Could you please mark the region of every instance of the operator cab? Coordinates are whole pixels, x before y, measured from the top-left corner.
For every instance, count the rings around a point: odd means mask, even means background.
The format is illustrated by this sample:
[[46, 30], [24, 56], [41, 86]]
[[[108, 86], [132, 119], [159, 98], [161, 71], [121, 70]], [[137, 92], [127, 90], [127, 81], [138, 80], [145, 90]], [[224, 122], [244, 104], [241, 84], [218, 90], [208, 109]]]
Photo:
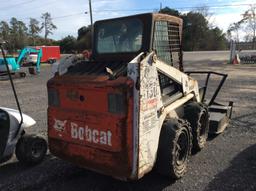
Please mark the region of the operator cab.
[[[75, 75], [75, 74], [96, 76], [101, 75], [108, 75], [105, 68], [108, 68], [114, 76], [116, 78], [127, 75], [127, 64], [134, 58], [142, 52], [149, 53], [154, 51], [160, 60], [174, 67], [179, 70], [183, 71], [182, 60], [181, 38], [182, 24], [182, 19], [169, 15], [146, 13], [148, 14], [143, 14], [107, 20], [97, 21], [94, 26], [94, 33], [92, 55], [90, 62], [83, 61], [70, 68], [67, 74]], [[170, 78], [159, 72], [159, 78], [163, 102], [167, 105], [176, 100], [182, 96], [182, 89], [181, 85], [177, 83]]]
[[150, 52], [154, 50], [157, 54], [158, 58], [167, 63], [178, 68], [182, 68], [182, 56], [181, 43], [182, 19], [168, 15], [148, 13], [147, 14], [143, 14], [107, 20], [97, 21], [94, 26], [94, 35], [93, 42], [92, 59], [96, 61], [116, 61], [116, 60], [129, 62], [141, 52]]

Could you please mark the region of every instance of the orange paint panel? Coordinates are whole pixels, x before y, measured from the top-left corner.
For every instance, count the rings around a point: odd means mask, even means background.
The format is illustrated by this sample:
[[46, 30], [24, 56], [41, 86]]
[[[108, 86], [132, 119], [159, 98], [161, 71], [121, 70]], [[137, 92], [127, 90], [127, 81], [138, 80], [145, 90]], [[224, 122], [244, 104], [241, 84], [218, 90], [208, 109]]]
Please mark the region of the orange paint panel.
[[65, 160], [75, 164], [79, 166], [99, 172], [107, 175], [116, 177], [122, 179], [128, 179], [130, 176], [132, 168], [129, 162], [129, 158], [126, 152], [120, 152], [114, 153], [102, 150], [98, 150], [91, 147], [84, 146], [70, 143], [56, 139], [50, 138], [49, 141], [49, 148], [52, 154]]
[[121, 117], [114, 116], [108, 115], [98, 115], [98, 117], [91, 115], [88, 113], [84, 113], [84, 115], [74, 115], [73, 113], [54, 110], [49, 109], [49, 115], [50, 113], [49, 123], [49, 137], [51, 137], [69, 142], [75, 144], [86, 145], [105, 150], [116, 152], [120, 151], [122, 146], [121, 144], [122, 136], [121, 131], [126, 129], [125, 119]]
[[[122, 78], [111, 81], [100, 81], [89, 83], [84, 80], [74, 82], [72, 78], [65, 82], [57, 78], [48, 82], [48, 88], [57, 90], [60, 98], [60, 106], [48, 106], [48, 130], [49, 146], [50, 150], [54, 155], [86, 168], [91, 169], [106, 174], [123, 179], [127, 179], [131, 178], [133, 158], [133, 122], [132, 118], [133, 114], [133, 82], [127, 78]], [[121, 113], [110, 113], [108, 110], [108, 94], [122, 94], [126, 100], [127, 107], [125, 112]], [[82, 95], [84, 99], [80, 100]]]
[[59, 94], [61, 98], [60, 103], [62, 108], [71, 108], [69, 109], [75, 108], [79, 110], [84, 110], [102, 112], [107, 112], [108, 108], [108, 96], [106, 91], [90, 89], [78, 89], [70, 87], [71, 88], [63, 88], [59, 89]]

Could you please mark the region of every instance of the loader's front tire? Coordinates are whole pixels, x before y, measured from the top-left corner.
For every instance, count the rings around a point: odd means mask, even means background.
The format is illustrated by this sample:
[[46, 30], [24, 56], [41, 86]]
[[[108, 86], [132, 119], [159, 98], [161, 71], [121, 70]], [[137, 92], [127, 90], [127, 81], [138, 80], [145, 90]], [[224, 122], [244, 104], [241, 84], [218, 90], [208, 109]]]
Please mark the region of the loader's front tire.
[[158, 150], [158, 154], [156, 164], [156, 170], [162, 175], [170, 177], [174, 179], [178, 179], [182, 177], [185, 173], [187, 168], [188, 158], [191, 152], [192, 144], [192, 137], [191, 128], [187, 122], [183, 120], [168, 120], [164, 122], [161, 130]]
[[16, 146], [16, 148], [15, 153], [17, 158], [20, 162], [25, 164], [28, 165], [34, 165], [40, 163], [44, 158], [46, 154], [47, 150], [47, 145], [46, 141], [42, 138], [34, 135], [23, 135], [19, 140]]
[[209, 115], [207, 107], [203, 104], [201, 103], [194, 102], [187, 104], [184, 109], [185, 119], [187, 119], [191, 126], [192, 130], [193, 139], [193, 143], [192, 152], [195, 153], [196, 153], [201, 150], [205, 147], [208, 136], [209, 128]]

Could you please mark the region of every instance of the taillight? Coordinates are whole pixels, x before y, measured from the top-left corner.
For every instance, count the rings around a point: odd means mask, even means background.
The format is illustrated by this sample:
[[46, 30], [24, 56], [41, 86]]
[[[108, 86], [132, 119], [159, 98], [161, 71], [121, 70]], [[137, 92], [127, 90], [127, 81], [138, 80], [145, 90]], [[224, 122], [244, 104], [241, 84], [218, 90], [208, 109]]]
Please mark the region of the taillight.
[[126, 111], [126, 103], [125, 96], [122, 94], [108, 94], [108, 110], [110, 113], [119, 114], [124, 114]]
[[51, 106], [56, 106], [54, 107], [60, 106], [59, 94], [57, 90], [53, 89], [48, 89], [48, 105]]

